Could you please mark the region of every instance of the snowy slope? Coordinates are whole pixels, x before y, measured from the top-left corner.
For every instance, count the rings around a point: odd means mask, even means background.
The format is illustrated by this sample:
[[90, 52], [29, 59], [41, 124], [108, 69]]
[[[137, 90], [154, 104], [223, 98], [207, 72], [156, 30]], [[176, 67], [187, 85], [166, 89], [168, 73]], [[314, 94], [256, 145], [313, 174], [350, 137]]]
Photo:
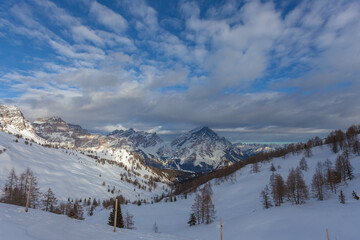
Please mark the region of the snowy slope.
[[[58, 198], [64, 200], [69, 197], [74, 198], [94, 197], [103, 199], [115, 196], [108, 192], [108, 188], [112, 189], [115, 185], [115, 194], [121, 194], [126, 198], [130, 200], [145, 199], [149, 199], [157, 194], [161, 195], [164, 191], [163, 186], [167, 190], [167, 185], [163, 183], [157, 183], [158, 187], [150, 192], [149, 188], [146, 184], [148, 177], [161, 178], [165, 182], [169, 182], [164, 177], [159, 176], [146, 166], [140, 164], [137, 169], [132, 167], [137, 161], [133, 156], [124, 150], [120, 150], [112, 153], [109, 157], [123, 163], [125, 167], [120, 167], [116, 165], [104, 164], [97, 163], [94, 159], [78, 152], [72, 150], [48, 148], [35, 144], [25, 144], [24, 140], [20, 139], [15, 143], [15, 137], [4, 132], [0, 132], [0, 149], [7, 149], [0, 156], [0, 185], [3, 186], [9, 173], [14, 167], [18, 175], [28, 167], [32, 169], [38, 179], [39, 185], [43, 191], [50, 187], [53, 189]], [[146, 186], [146, 190], [140, 189], [132, 184], [125, 181], [120, 181], [120, 174], [125, 175], [134, 182], [137, 179], [141, 186]], [[123, 168], [128, 167], [129, 172]], [[102, 185], [105, 181], [105, 186]]]
[[[136, 225], [139, 231], [152, 231], [149, 223], [156, 221], [161, 231], [165, 233], [172, 233], [192, 239], [217, 239], [219, 235], [219, 218], [222, 217], [224, 228], [224, 239], [300, 239], [325, 239], [327, 227], [330, 232], [331, 239], [343, 239], [352, 240], [359, 239], [360, 231], [357, 226], [358, 213], [360, 213], [360, 201], [355, 200], [350, 196], [353, 189], [360, 194], [360, 156], [351, 156], [351, 162], [354, 167], [355, 179], [340, 186], [346, 196], [348, 202], [344, 205], [339, 203], [337, 194], [330, 194], [326, 200], [321, 202], [312, 198], [303, 205], [293, 205], [289, 202], [281, 206], [268, 209], [261, 208], [260, 192], [269, 181], [271, 173], [270, 169], [271, 163], [262, 164], [260, 173], [251, 173], [251, 166], [247, 166], [235, 173], [236, 183], [229, 181], [219, 185], [215, 184], [215, 179], [212, 183], [214, 193], [213, 200], [217, 213], [217, 218], [215, 223], [208, 225], [198, 225], [190, 228], [186, 223], [189, 217], [194, 196], [188, 196], [187, 200], [181, 199], [174, 203], [163, 203], [138, 207], [129, 206], [130, 211], [135, 213]], [[310, 169], [303, 174], [309, 189], [316, 165], [318, 161], [324, 161], [328, 158], [334, 162], [337, 155], [333, 154], [327, 146], [313, 148], [314, 157], [307, 160]], [[303, 155], [290, 155], [285, 159], [281, 158], [272, 160], [275, 166], [282, 166], [276, 171], [286, 178], [290, 169], [296, 167]]]
[[0, 105], [0, 131], [8, 132], [9, 133], [14, 135], [18, 135], [33, 141], [44, 144], [46, 141], [40, 137], [35, 133], [35, 130], [31, 123], [26, 119], [20, 110], [17, 106], [10, 106]]
[[87, 240], [106, 240], [115, 239], [138, 240], [142, 239], [151, 240], [169, 240], [173, 239], [184, 240], [187, 238], [180, 238], [172, 235], [159, 233], [144, 233], [133, 230], [126, 230], [122, 229], [114, 233], [112, 227], [104, 224], [92, 223], [87, 223], [82, 221], [71, 219], [64, 215], [57, 215], [34, 209], [29, 209], [29, 213], [25, 213], [24, 208], [0, 203], [0, 239], [9, 240], [76, 240], [86, 239]]
[[[360, 210], [360, 202], [351, 198], [352, 189], [360, 193], [360, 156], [351, 156], [351, 162], [354, 167], [355, 179], [339, 187], [345, 194], [348, 202], [344, 205], [339, 203], [337, 195], [331, 194], [323, 201], [318, 201], [312, 198], [303, 205], [293, 205], [289, 202], [281, 206], [263, 210], [260, 200], [260, 192], [269, 181], [271, 162], [262, 164], [259, 173], [251, 173], [251, 166], [247, 166], [236, 172], [232, 179], [223, 183], [215, 180], [212, 181], [213, 199], [217, 213], [217, 217], [214, 223], [207, 225], [197, 225], [190, 228], [187, 223], [195, 194], [189, 195], [187, 199], [183, 199], [179, 196], [177, 202], [163, 202], [139, 206], [133, 205], [122, 205], [123, 212], [129, 210], [134, 216], [136, 230], [126, 230], [113, 234], [110, 227], [106, 226], [109, 210], [97, 211], [93, 217], [88, 217], [81, 223], [62, 216], [57, 216], [31, 210], [29, 215], [24, 215], [21, 208], [0, 204], [0, 225], [2, 232], [8, 235], [12, 233], [31, 237], [22, 239], [60, 239], [65, 229], [67, 239], [155, 239], [190, 239], [197, 240], [220, 239], [219, 220], [222, 216], [224, 239], [244, 239], [259, 240], [266, 239], [283, 240], [326, 239], [326, 228], [330, 229], [330, 239], [357, 240], [360, 232], [358, 228], [358, 214]], [[313, 148], [313, 157], [307, 160], [310, 169], [303, 175], [309, 187], [317, 162], [328, 158], [334, 162], [336, 157], [327, 146]], [[281, 166], [276, 172], [286, 178], [290, 169], [296, 167], [303, 156], [303, 154], [271, 160], [276, 167]], [[155, 220], [161, 233], [156, 235], [153, 231], [152, 227]]]

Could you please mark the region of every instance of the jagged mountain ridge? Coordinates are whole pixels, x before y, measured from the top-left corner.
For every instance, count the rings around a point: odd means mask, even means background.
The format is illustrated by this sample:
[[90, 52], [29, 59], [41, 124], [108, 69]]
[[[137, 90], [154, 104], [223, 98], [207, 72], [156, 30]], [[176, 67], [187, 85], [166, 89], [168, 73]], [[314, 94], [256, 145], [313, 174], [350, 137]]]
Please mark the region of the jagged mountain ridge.
[[201, 127], [192, 130], [180, 136], [171, 142], [169, 146], [164, 146], [159, 149], [158, 153], [162, 159], [167, 159], [168, 161], [167, 165], [171, 167], [184, 170], [209, 172], [214, 169], [242, 160], [246, 157], [243, 153], [234, 147], [232, 143], [223, 137], [219, 137], [215, 132], [208, 127]]
[[237, 143], [233, 145], [237, 146], [235, 147], [237, 148], [244, 153], [249, 156], [254, 155], [258, 153], [264, 153], [281, 149], [282, 148], [287, 146], [287, 144], [267, 144], [249, 143]]
[[2, 106], [1, 117], [1, 122], [12, 122], [8, 119], [16, 116], [17, 122], [22, 122], [25, 124], [11, 125], [12, 133], [16, 133], [22, 129], [22, 125], [26, 126], [27, 131], [32, 133], [31, 139], [36, 139], [63, 147], [72, 148], [76, 150], [83, 151], [92, 156], [121, 162], [125, 152], [129, 152], [148, 165], [160, 168], [167, 168], [197, 172], [208, 172], [244, 159], [246, 155], [225, 138], [219, 136], [208, 127], [202, 127], [194, 129], [178, 137], [169, 144], [165, 143], [156, 133], [151, 133], [140, 131], [136, 131], [131, 128], [127, 130], [116, 130], [106, 136], [90, 133], [81, 126], [67, 123], [59, 117], [38, 118], [32, 124], [25, 118], [17, 107], [10, 108], [6, 106]]

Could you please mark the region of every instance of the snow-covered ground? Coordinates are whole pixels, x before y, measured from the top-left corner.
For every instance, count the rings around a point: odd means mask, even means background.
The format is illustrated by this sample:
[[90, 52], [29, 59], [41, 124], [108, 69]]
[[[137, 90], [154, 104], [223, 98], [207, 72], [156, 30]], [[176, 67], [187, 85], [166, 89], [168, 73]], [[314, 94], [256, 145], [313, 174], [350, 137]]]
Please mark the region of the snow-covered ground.
[[[132, 201], [139, 199], [150, 199], [152, 196], [161, 195], [168, 186], [163, 183], [157, 183], [157, 188], [151, 191], [140, 189], [132, 184], [125, 181], [120, 181], [120, 174], [125, 174], [129, 176], [125, 169], [114, 165], [96, 163], [95, 159], [88, 157], [85, 155], [72, 150], [48, 148], [35, 144], [25, 144], [24, 139], [19, 139], [15, 143], [16, 137], [0, 131], [0, 150], [6, 149], [0, 156], [0, 186], [3, 187], [11, 170], [13, 167], [19, 176], [28, 166], [33, 171], [38, 180], [41, 192], [51, 187], [59, 200], [66, 200], [68, 197], [73, 198], [87, 198], [106, 199], [121, 194], [126, 198]], [[136, 177], [133, 173], [130, 178], [133, 180], [137, 179], [141, 185], [145, 185], [145, 175], [152, 176], [152, 172], [146, 171], [143, 169], [136, 171], [141, 175]], [[115, 194], [108, 192], [108, 188], [112, 189], [115, 185]], [[122, 160], [126, 164], [129, 158]]]
[[[326, 229], [329, 229], [330, 239], [347, 240], [358, 240], [360, 233], [358, 226], [358, 220], [360, 212], [360, 202], [352, 198], [351, 194], [353, 190], [360, 194], [360, 156], [351, 156], [351, 162], [354, 168], [355, 179], [339, 186], [339, 190], [343, 190], [346, 197], [346, 204], [339, 204], [338, 195], [329, 194], [323, 202], [312, 198], [303, 205], [292, 205], [289, 201], [280, 207], [274, 207], [267, 209], [262, 208], [260, 197], [260, 192], [269, 181], [271, 173], [270, 169], [271, 163], [262, 164], [259, 173], [251, 173], [251, 165], [236, 172], [236, 181], [229, 181], [216, 185], [215, 180], [212, 181], [213, 199], [217, 213], [215, 222], [208, 225], [197, 225], [190, 228], [187, 224], [194, 198], [194, 194], [188, 195], [187, 199], [177, 198], [177, 202], [163, 202], [139, 206], [129, 204], [121, 206], [124, 213], [127, 209], [134, 217], [136, 230], [123, 230], [114, 234], [111, 227], [106, 225], [110, 210], [97, 210], [93, 217], [88, 217], [83, 221], [72, 220], [64, 216], [55, 215], [31, 209], [28, 215], [24, 213], [23, 208], [4, 204], [0, 204], [0, 236], [10, 236], [18, 234], [18, 238], [13, 239], [166, 239], [220, 239], [220, 233], [219, 218], [223, 218], [223, 239], [247, 239], [255, 240], [270, 239], [283, 240], [326, 239]], [[309, 189], [317, 162], [329, 159], [334, 163], [337, 155], [331, 152], [328, 146], [313, 148], [313, 157], [307, 160], [309, 170], [303, 174]], [[281, 166], [276, 172], [280, 174], [286, 179], [290, 168], [296, 168], [303, 154], [294, 156], [290, 155], [286, 158], [279, 158], [272, 161], [276, 167]], [[153, 233], [153, 222], [157, 223], [160, 233]]]

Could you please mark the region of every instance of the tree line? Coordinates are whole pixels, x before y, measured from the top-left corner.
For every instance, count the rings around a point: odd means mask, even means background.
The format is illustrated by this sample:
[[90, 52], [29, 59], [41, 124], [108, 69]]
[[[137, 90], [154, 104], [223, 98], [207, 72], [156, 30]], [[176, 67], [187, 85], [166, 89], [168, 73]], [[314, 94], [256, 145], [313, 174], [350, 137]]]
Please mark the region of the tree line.
[[231, 165], [211, 172], [206, 174], [203, 174], [197, 177], [175, 185], [174, 195], [184, 194], [195, 191], [198, 187], [215, 178], [225, 178], [240, 169], [249, 164], [255, 164], [254, 170], [256, 170], [256, 164], [263, 162], [268, 162], [274, 158], [285, 157], [289, 154], [294, 155], [303, 153], [307, 157], [312, 157], [312, 148], [317, 146], [328, 145], [335, 154], [342, 150], [347, 150], [353, 154], [360, 155], [360, 144], [357, 135], [360, 134], [360, 125], [353, 125], [348, 128], [346, 132], [339, 130], [332, 131], [324, 140], [317, 137], [310, 139], [305, 143], [299, 143], [289, 144], [283, 148], [267, 152], [262, 152], [249, 157], [243, 161], [240, 161]]
[[[303, 178], [303, 171], [308, 171], [308, 166], [305, 158], [301, 158], [299, 165], [296, 169], [290, 169], [286, 182], [280, 174], [275, 173], [276, 169], [272, 167], [269, 169], [273, 172], [270, 178], [269, 183], [261, 192], [262, 207], [267, 208], [273, 207], [273, 202], [275, 206], [279, 206], [286, 201], [290, 201], [294, 204], [303, 204], [308, 200], [310, 196], [308, 187]], [[320, 161], [317, 163], [311, 184], [311, 196], [321, 201], [324, 200], [329, 191], [336, 194], [338, 186], [342, 181], [345, 182], [353, 179], [353, 168], [349, 159], [349, 152], [345, 149], [343, 153], [338, 155], [335, 162], [335, 167], [333, 164], [328, 158], [324, 162]], [[341, 203], [345, 203], [345, 198], [344, 193], [340, 190], [339, 198]], [[353, 191], [353, 197], [358, 200], [359, 200], [355, 191]]]
[[197, 193], [195, 196], [194, 202], [191, 208], [192, 211], [190, 215], [190, 220], [189, 218], [188, 224], [191, 226], [202, 223], [209, 224], [213, 222], [215, 218], [215, 207], [212, 201], [212, 196], [213, 192], [211, 186], [211, 185], [208, 181], [201, 190], [201, 194]]

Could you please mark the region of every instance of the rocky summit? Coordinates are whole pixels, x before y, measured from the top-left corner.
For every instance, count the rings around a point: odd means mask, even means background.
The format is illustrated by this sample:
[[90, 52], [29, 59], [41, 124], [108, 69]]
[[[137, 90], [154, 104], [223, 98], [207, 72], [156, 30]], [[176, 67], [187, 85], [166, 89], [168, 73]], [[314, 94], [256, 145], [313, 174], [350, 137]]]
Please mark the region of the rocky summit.
[[92, 155], [105, 157], [107, 152], [119, 153], [110, 159], [122, 162], [121, 156], [126, 152], [135, 156], [144, 163], [159, 168], [166, 168], [196, 172], [208, 172], [234, 163], [245, 159], [247, 155], [225, 138], [219, 136], [212, 130], [208, 127], [202, 127], [196, 128], [178, 137], [169, 143], [164, 142], [156, 133], [152, 133], [141, 131], [137, 131], [132, 128], [125, 130], [116, 130], [107, 135], [93, 134], [78, 125], [68, 123], [59, 117], [38, 118], [32, 123], [28, 121], [17, 107], [0, 106], [0, 112], [1, 130], [14, 134], [23, 136], [40, 143], [47, 143], [61, 147], [71, 148], [80, 151], [87, 152]]

